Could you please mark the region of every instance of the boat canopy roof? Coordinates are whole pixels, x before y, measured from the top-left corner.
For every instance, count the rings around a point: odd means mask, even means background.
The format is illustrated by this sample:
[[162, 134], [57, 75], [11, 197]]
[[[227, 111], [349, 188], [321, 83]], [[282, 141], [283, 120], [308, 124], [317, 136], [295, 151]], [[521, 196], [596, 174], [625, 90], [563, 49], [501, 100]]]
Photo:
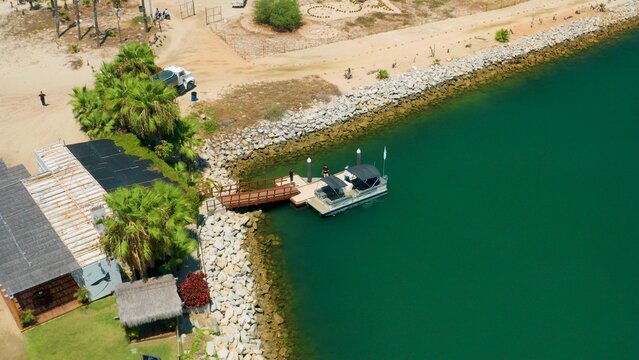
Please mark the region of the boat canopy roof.
[[363, 181], [367, 181], [370, 179], [379, 178], [381, 175], [379, 171], [375, 166], [368, 164], [363, 164], [359, 165], [356, 165], [348, 168], [348, 171]]
[[332, 175], [322, 178], [321, 181], [322, 181], [330, 187], [331, 189], [336, 190], [346, 187], [347, 185], [345, 182], [338, 178]]

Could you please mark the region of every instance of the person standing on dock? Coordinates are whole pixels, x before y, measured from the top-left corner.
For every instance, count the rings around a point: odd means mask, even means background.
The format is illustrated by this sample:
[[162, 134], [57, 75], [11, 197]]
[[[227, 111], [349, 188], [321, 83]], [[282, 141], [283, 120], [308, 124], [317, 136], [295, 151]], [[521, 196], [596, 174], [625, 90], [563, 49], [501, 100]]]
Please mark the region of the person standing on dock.
[[293, 180], [294, 176], [294, 172], [293, 169], [290, 169], [289, 172], [289, 176], [290, 182], [293, 186], [294, 185], [294, 181]]
[[328, 177], [330, 174], [329, 167], [325, 164], [322, 169], [322, 173], [323, 177]]

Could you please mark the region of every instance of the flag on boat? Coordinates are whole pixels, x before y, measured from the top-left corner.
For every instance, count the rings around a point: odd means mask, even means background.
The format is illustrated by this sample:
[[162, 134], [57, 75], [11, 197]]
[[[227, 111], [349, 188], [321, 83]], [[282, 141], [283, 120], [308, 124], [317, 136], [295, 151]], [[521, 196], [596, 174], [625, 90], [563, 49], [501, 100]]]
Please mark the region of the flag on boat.
[[386, 147], [385, 145], [383, 155], [383, 159], [386, 160], [387, 156], [387, 152]]

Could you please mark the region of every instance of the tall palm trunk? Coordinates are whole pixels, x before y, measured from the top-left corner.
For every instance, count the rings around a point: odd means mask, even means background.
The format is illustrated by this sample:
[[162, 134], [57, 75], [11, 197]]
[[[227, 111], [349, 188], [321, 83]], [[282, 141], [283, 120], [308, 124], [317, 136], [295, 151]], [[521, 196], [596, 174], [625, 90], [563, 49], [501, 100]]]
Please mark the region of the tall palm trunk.
[[80, 14], [79, 1], [81, 0], [74, 0], [73, 2], [75, 6], [76, 16], [76, 24], [78, 31], [78, 40], [81, 40], [82, 36], [81, 34], [80, 23]]
[[93, 0], [93, 9], [94, 23], [95, 33], [97, 36], [100, 32], [99, 31], [98, 23], [97, 10], [97, 1], [99, 0]]
[[56, 29], [56, 33], [59, 38], [60, 35], [60, 19], [58, 5], [58, 1], [56, 0], [51, 0], [53, 10], [55, 19]]

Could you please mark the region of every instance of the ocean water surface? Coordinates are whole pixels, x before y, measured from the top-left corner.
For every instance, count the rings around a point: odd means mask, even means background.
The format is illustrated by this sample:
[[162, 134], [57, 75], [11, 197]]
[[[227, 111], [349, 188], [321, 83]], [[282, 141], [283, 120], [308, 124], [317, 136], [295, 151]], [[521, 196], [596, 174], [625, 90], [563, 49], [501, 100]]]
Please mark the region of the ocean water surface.
[[639, 54], [639, 32], [635, 31], [572, 58], [561, 60], [468, 93], [323, 153], [301, 154], [296, 164], [282, 163], [260, 176], [283, 175], [292, 167], [304, 175], [306, 156], [312, 155], [317, 177], [324, 162], [335, 170], [355, 161], [355, 148], [362, 148], [365, 160], [382, 168], [382, 148], [388, 147], [389, 196], [330, 218], [321, 218], [312, 209], [296, 210], [285, 204], [267, 210], [271, 229], [282, 237], [281, 256], [293, 293], [292, 322], [297, 329], [299, 358], [306, 359], [639, 359]]

